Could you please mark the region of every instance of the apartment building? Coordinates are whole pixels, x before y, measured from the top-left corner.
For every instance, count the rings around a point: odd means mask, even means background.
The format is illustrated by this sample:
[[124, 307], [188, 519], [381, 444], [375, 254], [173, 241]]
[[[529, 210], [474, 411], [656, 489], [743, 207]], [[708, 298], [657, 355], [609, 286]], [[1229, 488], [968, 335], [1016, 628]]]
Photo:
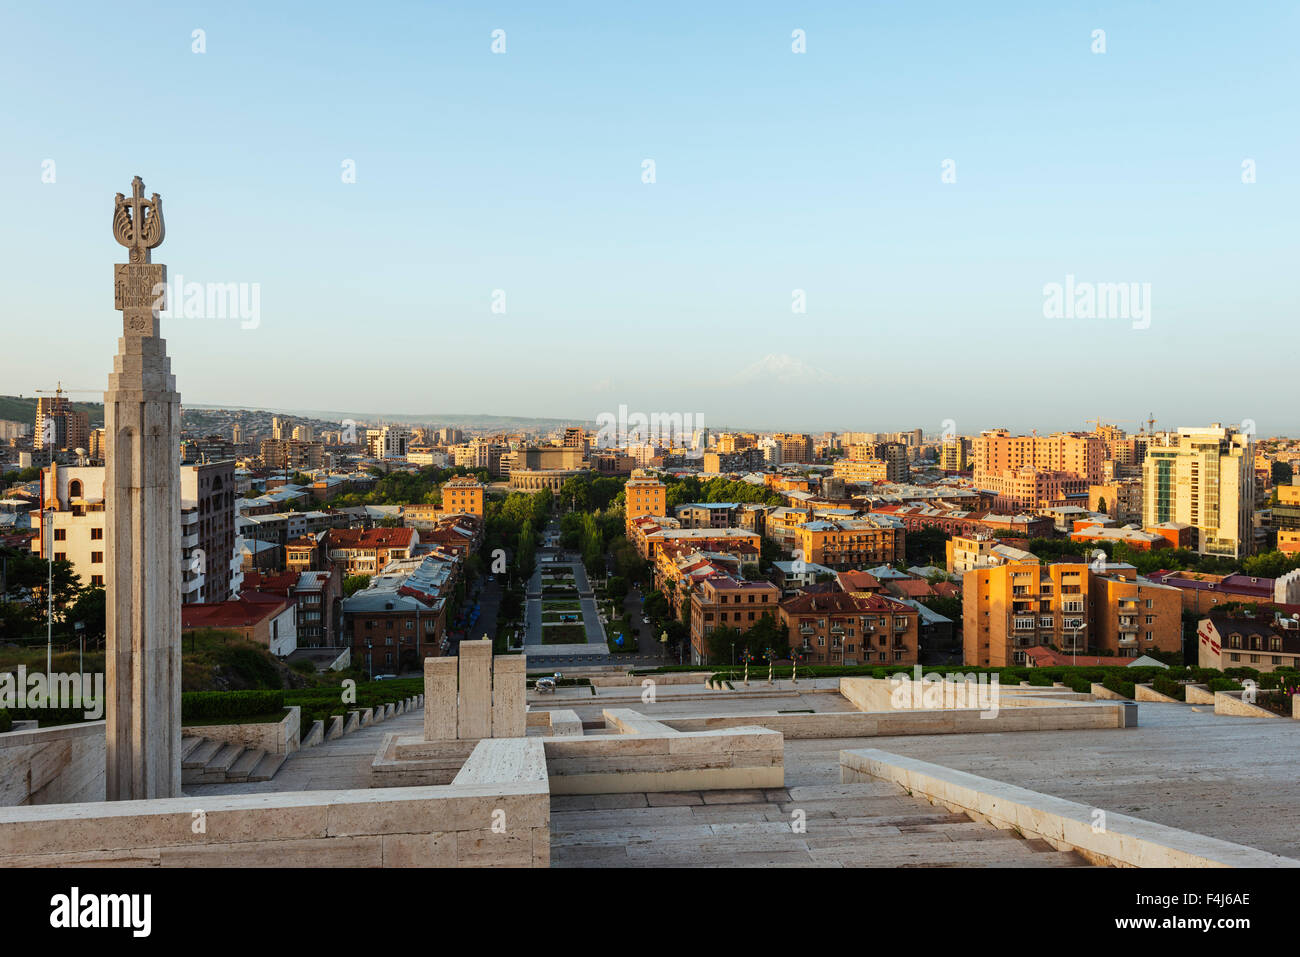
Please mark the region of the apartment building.
[[1121, 564], [1094, 566], [1076, 563], [1041, 564], [1029, 560], [967, 572], [963, 577], [964, 656], [966, 665], [997, 667], [1026, 664], [1026, 649], [1049, 646], [1065, 653], [1094, 654], [1135, 658], [1152, 651], [1177, 652], [1181, 649], [1181, 601], [1177, 590], [1138, 575], [1132, 566]]
[[38, 397], [35, 418], [35, 429], [33, 435], [33, 449], [74, 451], [78, 449], [88, 449], [90, 429], [88, 413], [73, 410], [65, 395], [58, 393], [52, 396]]
[[939, 452], [939, 469], [946, 472], [961, 472], [967, 470], [970, 465], [971, 457], [971, 439], [961, 437], [946, 440], [941, 444]]
[[964, 663], [973, 666], [1001, 667], [1026, 664], [1026, 648], [1051, 644], [1060, 649], [1087, 651], [1090, 607], [1090, 578], [1087, 564], [1060, 563], [1046, 566], [1029, 560], [968, 571], [963, 577], [963, 625]]
[[328, 530], [326, 538], [326, 551], [330, 560], [343, 566], [345, 575], [375, 575], [392, 561], [411, 558], [420, 540], [417, 530], [409, 528], [381, 528], [370, 529], [336, 528]]
[[1121, 480], [1089, 485], [1087, 506], [1090, 511], [1108, 514], [1119, 522], [1124, 524], [1141, 522], [1142, 513], [1142, 484], [1140, 480]]
[[795, 596], [780, 602], [780, 622], [786, 631], [791, 653], [800, 653], [810, 664], [870, 664], [910, 666], [919, 662], [919, 624], [916, 610], [901, 601], [878, 594], [850, 594], [839, 591]]
[[1102, 482], [1106, 445], [1102, 436], [1088, 433], [1054, 433], [1048, 436], [1012, 436], [1005, 428], [984, 431], [972, 443], [972, 458], [975, 484], [983, 485], [989, 476], [1025, 469], [1064, 473], [1093, 482]]
[[[233, 462], [181, 467], [181, 526], [178, 530], [181, 546], [183, 603], [221, 603], [237, 594], [242, 580], [243, 557], [235, 532]], [[62, 467], [54, 464], [42, 472], [43, 515], [33, 516], [38, 532], [30, 546], [34, 553], [68, 561], [83, 585], [103, 587], [106, 581], [104, 479], [104, 467]], [[42, 538], [48, 530], [49, 542]]]
[[1216, 423], [1206, 428], [1179, 428], [1176, 438], [1162, 445], [1149, 446], [1143, 466], [1143, 526], [1148, 527], [1172, 521], [1197, 527], [1199, 553], [1239, 559], [1253, 552], [1255, 512], [1254, 450], [1251, 435]]
[[1295, 479], [1291, 485], [1281, 485], [1276, 488], [1278, 502], [1272, 509], [1272, 518], [1277, 534], [1277, 549], [1288, 555], [1300, 552], [1300, 485], [1294, 484]]
[[[908, 454], [908, 446], [901, 442], [883, 442], [879, 443], [849, 445], [847, 458], [835, 464], [840, 465], [864, 465], [874, 467], [861, 473], [856, 472], [852, 474], [880, 474], [882, 478], [872, 478], [868, 480], [899, 483], [906, 482], [909, 476]], [[851, 479], [845, 476], [846, 481], [854, 481], [859, 479]]]
[[368, 585], [342, 602], [344, 640], [351, 646], [352, 660], [373, 674], [391, 673], [419, 668], [423, 658], [441, 655], [446, 649], [445, 640], [447, 605], [457, 575], [454, 564], [432, 556], [422, 558], [398, 560], [385, 564]]
[[366, 452], [372, 458], [380, 459], [393, 458], [405, 458], [411, 439], [410, 429], [398, 426], [386, 426], [380, 429], [367, 429], [365, 438]]
[[771, 582], [738, 580], [728, 575], [718, 574], [699, 581], [691, 593], [691, 651], [693, 664], [703, 664], [708, 661], [707, 636], [718, 627], [731, 627], [743, 632], [756, 625], [765, 613], [778, 618], [779, 589]]
[[302, 471], [315, 470], [323, 467], [325, 463], [324, 442], [303, 442], [290, 439], [272, 439], [263, 439], [260, 446], [260, 453], [263, 465], [268, 469]]
[[185, 557], [182, 574], [182, 603], [216, 603], [225, 601], [239, 594], [242, 580], [242, 554], [235, 565], [237, 533], [236, 528], [234, 461], [228, 461], [184, 466], [180, 469], [181, 493], [182, 553]]
[[441, 487], [442, 503], [442, 511], [447, 514], [467, 514], [482, 518], [484, 514], [484, 498], [485, 486], [476, 479], [468, 476], [458, 476], [450, 479]]
[[862, 518], [832, 521], [816, 520], [794, 527], [795, 544], [802, 554], [802, 560], [836, 569], [882, 563], [889, 564], [902, 560], [905, 556], [905, 531], [901, 523], [887, 516], [870, 515]]
[[1090, 572], [1091, 622], [1089, 653], [1133, 658], [1157, 651], [1177, 653], [1182, 651], [1182, 601], [1178, 589], [1138, 576], [1131, 565], [1110, 564], [1101, 572]]
[[268, 574], [255, 571], [245, 575], [245, 591], [273, 594], [295, 599], [297, 647], [317, 647], [338, 645], [342, 634], [341, 628], [342, 574], [338, 566], [331, 565], [328, 570], [289, 571]]
[[629, 524], [642, 516], [667, 516], [666, 496], [666, 485], [645, 470], [637, 469], [625, 485], [625, 522]]
[[776, 433], [771, 436], [773, 442], [781, 449], [781, 462], [788, 464], [807, 464], [813, 462], [813, 441], [809, 434]]
[[675, 515], [682, 528], [727, 528], [737, 525], [736, 516], [739, 503], [690, 503], [676, 507]]

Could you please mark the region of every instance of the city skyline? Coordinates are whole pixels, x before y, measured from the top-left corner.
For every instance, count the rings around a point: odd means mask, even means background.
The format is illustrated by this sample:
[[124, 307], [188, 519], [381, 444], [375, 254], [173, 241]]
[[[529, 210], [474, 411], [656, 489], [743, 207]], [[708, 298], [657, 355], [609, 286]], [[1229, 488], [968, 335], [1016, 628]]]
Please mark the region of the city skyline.
[[[1296, 207], [1294, 107], [1284, 97], [1297, 75], [1285, 41], [1295, 11], [1265, 3], [1207, 31], [1168, 33], [1172, 5], [1048, 12], [1017, 4], [998, 15], [943, 6], [937, 11], [756, 8], [743, 24], [683, 6], [613, 13], [588, 5], [546, 19], [520, 6], [433, 14], [412, 3], [360, 30], [342, 15], [300, 35], [294, 21], [238, 7], [200, 15], [166, 8], [130, 25], [91, 5], [74, 4], [86, 29], [69, 33], [34, 12], [11, 11], [0, 76], [33, 81], [34, 95], [11, 107], [12, 146], [1, 160], [16, 217], [65, 238], [54, 258], [25, 231], [0, 237], [0, 252], [23, 281], [8, 283], [10, 314], [40, 318], [10, 328], [14, 353], [48, 358], [6, 375], [7, 392], [105, 385], [114, 323], [95, 293], [108, 243], [103, 193], [136, 172], [167, 195], [172, 281], [257, 288], [257, 319], [186, 316], [163, 319], [184, 401], [200, 406], [347, 407], [407, 417], [454, 406], [467, 412], [589, 420], [619, 407], [690, 410], [721, 426], [840, 430], [867, 423], [1051, 431], [1097, 416], [1134, 431], [1151, 410], [1167, 425], [1254, 420], [1261, 435], [1300, 431], [1287, 399], [1287, 349], [1253, 351], [1249, 395], [1232, 366], [1187, 388], [1187, 377], [1244, 332], [1259, 342], [1284, 340], [1295, 298], [1284, 278], [1295, 247], [1277, 211]], [[156, 121], [118, 136], [114, 87], [82, 82], [130, 44], [149, 44], [170, 82], [132, 93]], [[1131, 287], [1131, 318], [1053, 318], [1050, 286]], [[66, 331], [57, 355], [48, 352], [47, 323]], [[285, 368], [311, 368], [312, 376], [283, 378]]]

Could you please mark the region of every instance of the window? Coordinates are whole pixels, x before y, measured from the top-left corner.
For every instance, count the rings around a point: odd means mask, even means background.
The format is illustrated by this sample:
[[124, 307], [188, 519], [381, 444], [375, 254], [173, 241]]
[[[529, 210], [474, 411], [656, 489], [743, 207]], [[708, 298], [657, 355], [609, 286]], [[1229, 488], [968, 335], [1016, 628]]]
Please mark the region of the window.
[[96, 586], [103, 587], [104, 583], [104, 576], [100, 575], [91, 575], [91, 582], [92, 586]]
[[103, 564], [103, 552], [92, 552], [91, 559], [92, 564]]
[[91, 528], [91, 540], [102, 540], [104, 537], [104, 528]]
[[66, 541], [66, 529], [56, 528], [54, 530], [53, 539], [56, 541]]

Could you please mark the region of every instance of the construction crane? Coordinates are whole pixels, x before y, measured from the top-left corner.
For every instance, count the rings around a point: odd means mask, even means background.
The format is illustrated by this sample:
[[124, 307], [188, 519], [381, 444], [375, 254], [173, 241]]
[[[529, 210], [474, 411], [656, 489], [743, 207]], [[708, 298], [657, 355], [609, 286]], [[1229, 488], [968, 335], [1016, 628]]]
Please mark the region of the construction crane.
[[61, 382], [56, 385], [56, 390], [47, 390], [37, 389], [33, 391], [39, 395], [53, 395], [57, 397], [73, 394], [98, 394], [102, 395], [105, 390], [103, 388], [97, 389], [66, 389], [62, 387]]

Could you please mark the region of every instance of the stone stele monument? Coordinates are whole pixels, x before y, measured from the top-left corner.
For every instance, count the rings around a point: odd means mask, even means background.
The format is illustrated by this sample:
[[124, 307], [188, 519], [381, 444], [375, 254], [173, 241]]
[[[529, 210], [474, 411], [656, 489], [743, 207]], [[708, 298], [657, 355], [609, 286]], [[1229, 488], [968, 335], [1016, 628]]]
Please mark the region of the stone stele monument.
[[114, 266], [115, 308], [123, 313], [123, 330], [105, 398], [106, 472], [105, 476], [107, 641], [106, 800], [140, 800], [181, 796], [180, 632], [181, 572], [179, 461], [180, 400], [160, 333], [159, 314], [165, 306], [166, 265], [151, 263], [151, 251], [164, 240], [164, 223], [159, 194], [144, 200], [144, 182], [136, 175], [129, 198], [117, 193], [113, 218], [113, 237], [129, 251], [128, 261]]

